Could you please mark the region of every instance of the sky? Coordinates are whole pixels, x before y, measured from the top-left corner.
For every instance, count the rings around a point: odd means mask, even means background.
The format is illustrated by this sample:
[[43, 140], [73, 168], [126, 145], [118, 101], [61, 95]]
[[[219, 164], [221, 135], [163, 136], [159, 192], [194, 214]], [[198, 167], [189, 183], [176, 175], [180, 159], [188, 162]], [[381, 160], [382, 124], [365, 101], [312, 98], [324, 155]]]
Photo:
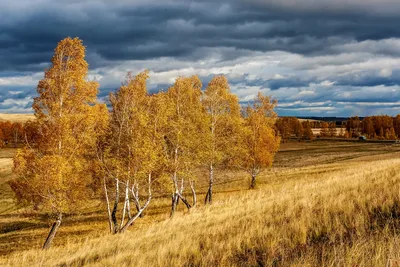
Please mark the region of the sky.
[[233, 93], [237, 94], [242, 104], [250, 102], [259, 91], [278, 100], [277, 113], [281, 116], [365, 116], [379, 114], [395, 115], [400, 113], [400, 15], [400, 1], [396, 0], [210, 0], [187, 1], [181, 0], [93, 1], [61, 0], [24, 0], [12, 1], [0, 0], [0, 113], [33, 113], [31, 106], [38, 81], [43, 78], [44, 69], [48, 67], [55, 47], [59, 41], [68, 36], [81, 38], [87, 48], [87, 59], [90, 69], [88, 79], [94, 79], [100, 82], [99, 98], [104, 101], [110, 91], [116, 90], [125, 78], [127, 72], [137, 73], [145, 69], [150, 71], [149, 91], [167, 90], [177, 77], [198, 74], [205, 87], [214, 75], [225, 74], [228, 79]]

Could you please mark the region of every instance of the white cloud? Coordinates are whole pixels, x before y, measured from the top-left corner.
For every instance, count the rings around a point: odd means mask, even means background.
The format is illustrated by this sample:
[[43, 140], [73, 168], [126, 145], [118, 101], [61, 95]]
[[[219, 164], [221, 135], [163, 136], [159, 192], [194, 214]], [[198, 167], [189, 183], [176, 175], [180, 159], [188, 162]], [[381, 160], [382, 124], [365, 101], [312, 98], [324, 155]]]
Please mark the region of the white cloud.
[[37, 85], [38, 81], [40, 80], [39, 76], [41, 75], [39, 74], [36, 74], [32, 75], [21, 76], [7, 77], [0, 77], [0, 86], [33, 86]]
[[24, 76], [20, 77], [10, 77], [0, 78], [0, 86], [26, 86], [33, 85], [38, 82], [32, 78], [34, 77], [30, 76]]
[[385, 69], [381, 69], [379, 73], [380, 76], [383, 77], [388, 77], [392, 76], [392, 69], [390, 68], [383, 68]]
[[9, 94], [13, 95], [17, 95], [23, 93], [23, 91], [8, 91]]
[[5, 106], [11, 105], [18, 106], [25, 106], [29, 104], [29, 102], [33, 101], [33, 98], [31, 97], [25, 97], [27, 98], [19, 99], [12, 99], [10, 98], [6, 99], [0, 103], [1, 104]]
[[299, 111], [313, 111], [311, 112], [326, 111], [335, 110], [335, 107], [331, 107], [322, 106], [318, 107], [305, 107], [293, 108], [287, 109], [289, 108], [279, 108], [282, 110]]
[[322, 86], [328, 86], [326, 87], [331, 86], [335, 84], [335, 82], [331, 82], [327, 80], [324, 81], [319, 84]]
[[301, 91], [300, 91], [299, 95], [314, 95], [315, 93], [315, 91], [311, 90], [303, 90]]

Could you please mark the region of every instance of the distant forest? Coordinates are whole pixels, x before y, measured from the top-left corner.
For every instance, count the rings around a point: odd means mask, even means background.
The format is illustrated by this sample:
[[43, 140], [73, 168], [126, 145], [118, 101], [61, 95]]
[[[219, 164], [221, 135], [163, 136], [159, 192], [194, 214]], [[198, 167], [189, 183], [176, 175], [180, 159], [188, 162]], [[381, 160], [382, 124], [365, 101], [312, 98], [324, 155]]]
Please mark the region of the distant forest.
[[312, 139], [318, 137], [356, 138], [360, 136], [365, 136], [366, 138], [380, 140], [396, 140], [400, 135], [400, 114], [394, 117], [385, 115], [362, 117], [339, 118], [335, 117], [311, 117], [307, 118], [287, 117], [279, 117], [276, 122], [275, 126], [283, 140], [293, 137], [304, 139]]
[[[275, 126], [280, 136], [285, 140], [291, 138], [298, 138], [306, 140], [311, 140], [318, 137], [355, 138], [362, 135], [369, 139], [384, 140], [396, 140], [400, 135], [400, 114], [394, 117], [385, 115], [362, 117], [352, 117], [348, 118], [340, 117], [279, 117], [276, 121]], [[24, 123], [5, 121], [0, 121], [0, 147], [17, 147], [27, 142], [31, 143], [35, 142], [35, 138], [37, 137], [36, 126], [34, 122], [30, 120]]]

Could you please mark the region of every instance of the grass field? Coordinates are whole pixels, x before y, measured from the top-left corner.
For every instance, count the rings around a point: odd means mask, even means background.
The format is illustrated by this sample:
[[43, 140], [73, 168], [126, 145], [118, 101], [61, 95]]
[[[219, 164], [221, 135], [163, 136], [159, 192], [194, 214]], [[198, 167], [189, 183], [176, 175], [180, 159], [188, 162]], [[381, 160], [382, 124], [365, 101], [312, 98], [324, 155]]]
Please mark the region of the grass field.
[[[44, 214], [36, 214], [13, 201], [12, 192], [6, 182], [12, 177], [11, 171], [13, 150], [9, 149], [0, 151], [0, 256], [0, 265], [11, 266], [78, 266], [85, 265], [108, 266], [216, 266], [253, 266], [257, 265], [278, 266], [400, 266], [400, 237], [397, 233], [400, 225], [400, 175], [397, 170], [400, 163], [400, 146], [380, 144], [325, 142], [284, 143], [276, 157], [274, 167], [266, 171], [260, 176], [258, 189], [248, 190], [248, 179], [245, 173], [237, 172], [218, 173], [214, 205], [207, 207], [200, 205], [188, 213], [181, 207], [180, 212], [172, 219], [168, 218], [170, 199], [161, 197], [154, 200], [144, 218], [140, 219], [125, 235], [112, 236], [107, 234], [106, 216], [98, 200], [94, 200], [79, 214], [72, 214], [66, 217], [55, 239], [54, 247], [45, 252], [38, 250], [47, 234], [51, 221]], [[206, 189], [206, 177], [197, 181], [201, 200]]]
[[0, 113], [0, 121], [6, 121], [17, 122], [21, 122], [21, 123], [25, 122], [29, 120], [33, 120], [35, 118], [33, 114], [12, 114]]

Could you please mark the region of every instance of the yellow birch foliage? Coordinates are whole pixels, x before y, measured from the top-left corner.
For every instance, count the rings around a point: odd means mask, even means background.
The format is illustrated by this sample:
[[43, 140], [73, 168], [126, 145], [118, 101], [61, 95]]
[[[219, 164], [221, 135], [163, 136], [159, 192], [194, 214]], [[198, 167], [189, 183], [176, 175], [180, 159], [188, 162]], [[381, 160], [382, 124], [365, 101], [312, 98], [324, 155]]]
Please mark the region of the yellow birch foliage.
[[[164, 155], [163, 150], [164, 138], [162, 130], [165, 123], [165, 114], [163, 110], [164, 105], [159, 96], [150, 96], [147, 91], [146, 82], [149, 77], [148, 72], [144, 71], [136, 76], [128, 75], [126, 81], [116, 92], [110, 93], [109, 97], [112, 108], [108, 134], [103, 139], [98, 151], [100, 167], [103, 171], [103, 186], [109, 219], [109, 226], [112, 233], [124, 232], [141, 214], [151, 201], [153, 184], [162, 174], [162, 169], [164, 165]], [[147, 195], [147, 202], [141, 207], [139, 192]], [[120, 199], [123, 194], [125, 198], [120, 216], [118, 215]], [[131, 201], [133, 202], [137, 210], [132, 217]], [[111, 203], [110, 199], [114, 199], [112, 206]], [[125, 223], [126, 216], [128, 219]]]
[[147, 91], [146, 82], [149, 77], [147, 70], [135, 76], [128, 74], [126, 83], [120, 87], [118, 91], [110, 94], [110, 101], [112, 106], [109, 142], [110, 146], [109, 157], [113, 159], [114, 177], [127, 181], [134, 179], [147, 181], [147, 176], [149, 172], [155, 172], [162, 164], [161, 156], [162, 152], [163, 137], [160, 130], [162, 123], [162, 108], [155, 96], [149, 96]]
[[203, 96], [202, 101], [207, 113], [208, 118], [207, 137], [205, 144], [207, 147], [205, 162], [209, 172], [209, 188], [207, 192], [205, 202], [212, 203], [212, 190], [214, 182], [214, 168], [224, 165], [228, 168], [232, 160], [236, 156], [238, 147], [236, 144], [239, 134], [239, 130], [241, 126], [240, 106], [237, 96], [231, 93], [228, 82], [225, 76], [215, 76], [208, 85]]
[[202, 164], [205, 156], [205, 146], [204, 141], [206, 137], [207, 121], [205, 110], [201, 102], [201, 98], [202, 94], [201, 90], [202, 84], [197, 75], [190, 77], [178, 77], [174, 85], [165, 93], [166, 116], [168, 122], [165, 127], [166, 152], [167, 162], [167, 169], [172, 178], [173, 187], [175, 191], [179, 189], [178, 181], [187, 178], [192, 179], [191, 172], [195, 166]]
[[210, 155], [207, 159], [209, 164], [217, 165], [228, 159], [232, 154], [233, 144], [238, 136], [236, 135], [241, 122], [240, 107], [237, 96], [231, 93], [228, 82], [225, 76], [215, 76], [210, 82], [204, 93], [203, 104], [206, 109], [208, 117], [208, 133], [210, 141], [209, 153]]
[[88, 170], [91, 163], [91, 155], [97, 136], [97, 129], [105, 125], [108, 112], [105, 105], [97, 104], [98, 83], [87, 81], [88, 65], [85, 59], [85, 48], [79, 38], [67, 38], [59, 42], [55, 50], [51, 67], [45, 71], [44, 77], [39, 83], [37, 89], [39, 96], [34, 99], [33, 107], [36, 119], [37, 134], [35, 143], [18, 152], [14, 159], [14, 170], [18, 178], [11, 184], [19, 200], [24, 200], [34, 204], [34, 206], [47, 212], [55, 212], [60, 213], [70, 211], [89, 196], [91, 191], [89, 186], [92, 182], [92, 178]]
[[250, 187], [255, 187], [256, 177], [262, 170], [264, 168], [271, 166], [276, 152], [279, 150], [280, 138], [277, 134], [274, 126], [277, 116], [274, 110], [277, 101], [271, 101], [270, 97], [265, 96], [261, 93], [259, 93], [252, 106], [246, 107], [243, 111], [245, 122], [243, 130], [243, 138], [244, 152], [240, 158], [240, 164], [252, 177], [252, 179]]

